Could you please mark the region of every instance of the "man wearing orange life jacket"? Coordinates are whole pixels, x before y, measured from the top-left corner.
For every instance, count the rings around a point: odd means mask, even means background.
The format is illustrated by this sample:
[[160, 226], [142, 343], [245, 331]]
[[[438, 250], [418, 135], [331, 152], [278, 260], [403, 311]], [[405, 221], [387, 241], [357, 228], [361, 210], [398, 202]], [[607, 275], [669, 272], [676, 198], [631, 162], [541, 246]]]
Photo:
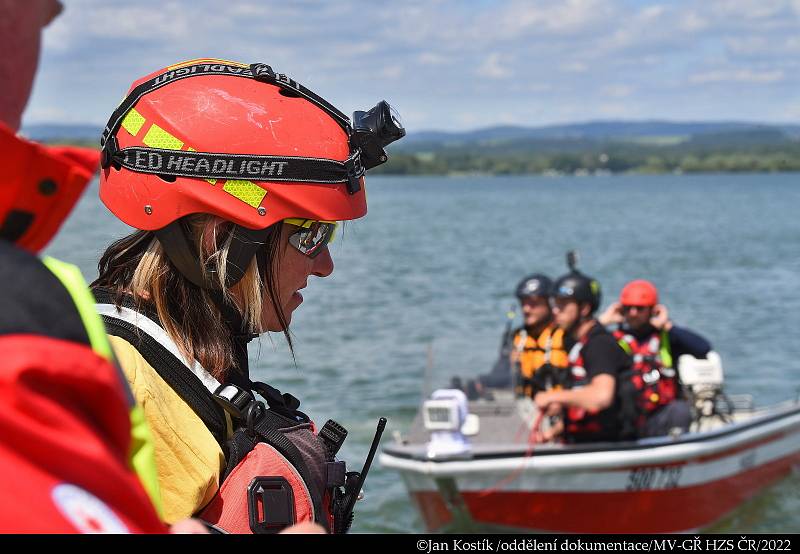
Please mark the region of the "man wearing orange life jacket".
[[596, 280], [581, 273], [572, 267], [572, 271], [558, 279], [554, 286], [552, 301], [555, 322], [575, 342], [569, 352], [569, 367], [565, 389], [540, 392], [535, 395], [534, 400], [539, 409], [549, 415], [563, 414], [563, 434], [566, 441], [573, 443], [617, 440], [630, 437], [631, 431], [623, 418], [621, 402], [617, 392], [617, 384], [630, 369], [631, 360], [608, 332], [593, 316], [600, 303], [600, 286]]
[[705, 358], [712, 346], [702, 337], [688, 330], [673, 325], [666, 307], [658, 303], [658, 290], [651, 282], [644, 280], [634, 280], [625, 285], [618, 301], [611, 305], [598, 319], [605, 325], [617, 325], [614, 335], [621, 347], [633, 358], [634, 364], [630, 380], [637, 405], [637, 427], [639, 436], [646, 437], [664, 435], [675, 429], [687, 431], [692, 420], [688, 403], [681, 399], [681, 389], [676, 368], [677, 361], [681, 355], [688, 354], [698, 358]]
[[[487, 389], [505, 389], [513, 387], [518, 395], [533, 396], [535, 392], [561, 386], [568, 362], [564, 342], [564, 334], [553, 321], [549, 300], [553, 281], [544, 274], [532, 274], [522, 279], [517, 286], [515, 293], [520, 304], [524, 325], [512, 331], [510, 322], [504, 334], [500, 355], [492, 370], [463, 386], [460, 378], [454, 376], [451, 387], [464, 390], [471, 401], [486, 393]], [[515, 317], [513, 311], [508, 316]]]
[[534, 274], [524, 278], [517, 286], [516, 295], [519, 301], [524, 321], [524, 325], [513, 333], [510, 357], [511, 366], [517, 378], [515, 387], [518, 394], [532, 397], [536, 392], [563, 387], [568, 363], [563, 330], [554, 323], [549, 301], [553, 285], [552, 280], [544, 274]]

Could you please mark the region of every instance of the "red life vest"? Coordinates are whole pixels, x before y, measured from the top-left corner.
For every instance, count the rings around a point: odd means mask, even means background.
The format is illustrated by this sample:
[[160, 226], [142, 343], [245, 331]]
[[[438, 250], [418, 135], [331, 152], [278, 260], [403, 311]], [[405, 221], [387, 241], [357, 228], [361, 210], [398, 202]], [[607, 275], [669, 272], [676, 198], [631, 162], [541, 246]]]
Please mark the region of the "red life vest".
[[[600, 410], [588, 410], [570, 405], [565, 412], [565, 429], [567, 436], [573, 439], [580, 439], [587, 436], [597, 435], [603, 431], [598, 415]], [[588, 341], [589, 336], [587, 335], [579, 340], [569, 352], [569, 360], [570, 366], [568, 376], [568, 388], [576, 389], [589, 385], [588, 373], [584, 365], [582, 350]]]
[[[100, 320], [94, 312], [91, 295], [76, 273], [70, 275], [64, 264], [44, 263], [30, 254], [0, 241], [0, 275], [4, 284], [0, 302], [0, 470], [5, 476], [0, 485], [0, 532], [27, 533], [122, 533], [133, 532], [160, 533], [167, 532], [143, 486], [147, 475], [133, 470], [155, 469], [150, 444], [145, 444], [140, 415], [122, 374], [116, 366]], [[143, 469], [148, 457], [153, 466]]]
[[672, 358], [667, 331], [654, 332], [645, 340], [640, 342], [635, 337], [620, 330], [616, 330], [613, 334], [622, 348], [632, 357], [633, 362], [631, 380], [636, 392], [637, 404], [640, 413], [639, 424], [643, 424], [647, 416], [659, 408], [670, 403], [677, 398], [678, 390], [677, 372], [672, 366]]
[[32, 252], [40, 251], [57, 232], [99, 166], [100, 152], [94, 149], [75, 147], [48, 147], [20, 138], [0, 121], [0, 162], [3, 168], [0, 190], [0, 237]]

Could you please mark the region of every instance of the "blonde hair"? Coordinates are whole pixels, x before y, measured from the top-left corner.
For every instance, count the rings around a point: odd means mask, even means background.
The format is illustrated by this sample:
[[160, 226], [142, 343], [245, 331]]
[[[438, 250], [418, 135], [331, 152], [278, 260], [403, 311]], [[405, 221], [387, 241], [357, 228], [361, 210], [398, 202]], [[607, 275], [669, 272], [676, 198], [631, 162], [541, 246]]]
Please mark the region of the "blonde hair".
[[[100, 276], [91, 286], [110, 288], [117, 296], [118, 305], [126, 294], [132, 296], [137, 305], [146, 305], [154, 309], [162, 326], [187, 360], [195, 360], [219, 380], [223, 380], [229, 369], [236, 367], [236, 359], [228, 327], [209, 292], [190, 283], [172, 264], [158, 239], [152, 232], [138, 231], [109, 246], [99, 263]], [[227, 260], [233, 237], [233, 224], [215, 216], [199, 214], [182, 218], [181, 223], [195, 244], [199, 245], [200, 264], [206, 276], [212, 271], [218, 281], [224, 300], [234, 306], [241, 317], [245, 331], [256, 334], [264, 332], [261, 321], [265, 289], [277, 311], [291, 349], [291, 342], [278, 299], [275, 260], [281, 223], [275, 225], [267, 240], [267, 270], [263, 280], [255, 256], [251, 261], [241, 280], [232, 287], [226, 288]]]

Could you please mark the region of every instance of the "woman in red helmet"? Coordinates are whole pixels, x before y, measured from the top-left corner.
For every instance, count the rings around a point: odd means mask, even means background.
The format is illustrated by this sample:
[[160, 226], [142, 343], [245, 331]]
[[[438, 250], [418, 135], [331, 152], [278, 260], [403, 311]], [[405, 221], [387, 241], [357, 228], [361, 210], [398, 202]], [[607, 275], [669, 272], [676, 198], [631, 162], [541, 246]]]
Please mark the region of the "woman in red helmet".
[[674, 326], [670, 319], [667, 308], [658, 302], [658, 290], [651, 282], [644, 280], [635, 280], [626, 284], [621, 292], [619, 301], [611, 305], [599, 318], [604, 325], [617, 325], [614, 335], [620, 345], [633, 358], [632, 393], [637, 402], [640, 436], [655, 436], [664, 435], [677, 428], [687, 432], [691, 418], [688, 404], [681, 399], [680, 385], [676, 369], [677, 361], [681, 355], [688, 354], [698, 358], [705, 358], [712, 346], [702, 337], [686, 329]]
[[[387, 160], [383, 147], [406, 134], [394, 113], [384, 101], [368, 112], [355, 112], [354, 122], [314, 93], [264, 64], [246, 64], [208, 59], [187, 61], [136, 80], [104, 131], [100, 198], [116, 216], [138, 230], [110, 245], [99, 262], [100, 275], [92, 285], [118, 357], [153, 429], [165, 517], [170, 521], [197, 514], [223, 530], [235, 532], [274, 532], [295, 522], [314, 521], [337, 533], [347, 529], [348, 515], [339, 512], [345, 466], [333, 458], [347, 431], [330, 421], [318, 434], [295, 398], [249, 378], [246, 343], [266, 331], [283, 331], [291, 347], [288, 326], [310, 276], [327, 277], [334, 269], [327, 246], [339, 221], [360, 218], [366, 213], [363, 172]], [[272, 478], [256, 483], [253, 476]]]

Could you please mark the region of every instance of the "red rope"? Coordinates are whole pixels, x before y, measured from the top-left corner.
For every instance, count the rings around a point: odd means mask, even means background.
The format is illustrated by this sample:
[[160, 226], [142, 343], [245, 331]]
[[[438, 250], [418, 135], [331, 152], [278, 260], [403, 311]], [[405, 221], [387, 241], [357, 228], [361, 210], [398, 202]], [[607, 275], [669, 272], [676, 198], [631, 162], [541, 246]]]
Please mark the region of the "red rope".
[[535, 442], [535, 434], [539, 431], [544, 414], [544, 412], [540, 411], [532, 427], [528, 437], [528, 447], [520, 467], [515, 470], [506, 477], [496, 483], [491, 487], [481, 490], [478, 494], [479, 497], [487, 496], [496, 492], [519, 477], [522, 472], [526, 468], [528, 461], [532, 456]]

